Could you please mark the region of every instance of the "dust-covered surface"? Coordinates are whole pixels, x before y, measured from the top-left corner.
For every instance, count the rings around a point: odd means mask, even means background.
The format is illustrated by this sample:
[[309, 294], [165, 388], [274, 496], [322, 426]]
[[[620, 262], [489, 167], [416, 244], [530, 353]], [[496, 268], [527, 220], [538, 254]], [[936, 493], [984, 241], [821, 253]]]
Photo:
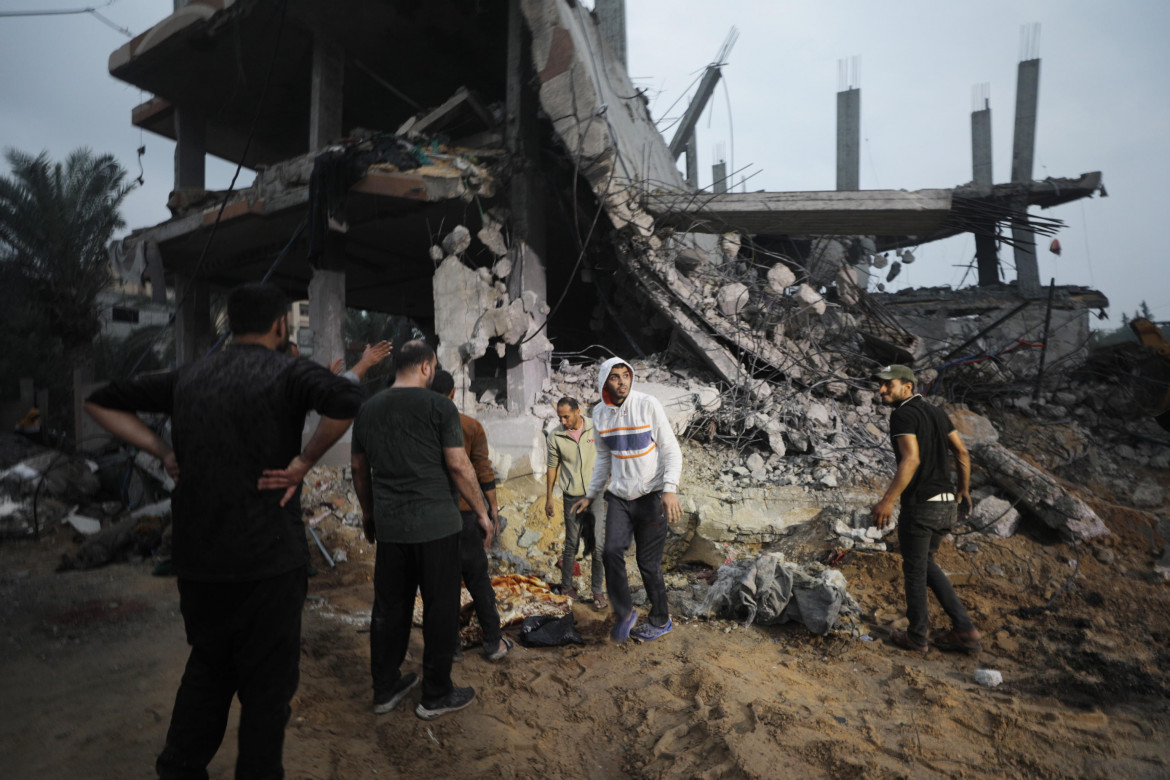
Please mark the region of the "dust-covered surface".
[[[1163, 545], [1154, 511], [1125, 507], [1104, 483], [1087, 485], [1085, 496], [1113, 533], [1091, 543], [1067, 544], [1036, 524], [1007, 539], [970, 534], [944, 546], [940, 559], [986, 636], [979, 656], [906, 654], [881, 640], [904, 619], [898, 553], [852, 551], [837, 565], [864, 612], [858, 629], [816, 638], [800, 625], [763, 628], [677, 616], [674, 632], [649, 645], [612, 646], [606, 641], [610, 617], [581, 602], [573, 606], [586, 646], [514, 650], [502, 663], [492, 664], [470, 649], [453, 673], [457, 683], [476, 686], [478, 700], [463, 712], [424, 724], [406, 707], [381, 717], [372, 714], [366, 626], [371, 598], [372, 550], [352, 528], [328, 516], [317, 527], [328, 549], [347, 553], [332, 571], [314, 551], [315, 576], [305, 617], [301, 681], [284, 750], [289, 778], [414, 777], [762, 778], [783, 775], [814, 777], [1165, 777], [1170, 771], [1169, 587], [1152, 566]], [[173, 579], [151, 576], [151, 560], [55, 574], [59, 556], [76, 547], [69, 531], [62, 530], [41, 541], [6, 542], [0, 549], [0, 673], [4, 681], [0, 733], [5, 777], [150, 778], [186, 653]], [[797, 562], [823, 556], [829, 535], [813, 520], [773, 546]], [[682, 591], [706, 586], [705, 567], [684, 564], [670, 574], [672, 604]], [[528, 483], [501, 488], [504, 505], [532, 504], [531, 518], [543, 516], [543, 502]], [[236, 710], [224, 745], [210, 768], [213, 779], [232, 776]], [[974, 684], [975, 668], [998, 669], [1005, 683], [993, 689]], [[1165, 475], [1134, 465], [1132, 476], [1165, 485]], [[408, 666], [417, 667], [422, 642], [416, 630]]]

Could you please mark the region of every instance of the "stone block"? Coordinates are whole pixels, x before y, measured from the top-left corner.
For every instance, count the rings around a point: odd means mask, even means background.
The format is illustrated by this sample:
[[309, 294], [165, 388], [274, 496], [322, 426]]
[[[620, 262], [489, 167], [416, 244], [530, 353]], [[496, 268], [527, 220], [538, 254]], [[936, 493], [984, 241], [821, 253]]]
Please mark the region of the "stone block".
[[777, 263], [767, 272], [768, 289], [776, 295], [784, 295], [787, 289], [796, 283], [796, 276], [788, 267], [782, 263]]
[[1008, 538], [1014, 535], [1018, 529], [1021, 519], [1019, 511], [1015, 509], [1009, 501], [992, 496], [983, 499], [976, 504], [969, 518], [968, 522], [972, 528], [982, 529], [983, 533]]
[[466, 251], [470, 247], [471, 237], [469, 230], [464, 225], [457, 225], [442, 241], [442, 248], [447, 255], [452, 255], [459, 254]]
[[730, 318], [737, 318], [749, 302], [749, 288], [743, 284], [736, 282], [724, 286], [717, 292], [716, 297], [717, 306], [723, 315]]
[[827, 309], [827, 305], [823, 297], [817, 291], [807, 284], [801, 284], [796, 293], [795, 298], [802, 304], [804, 311], [811, 311], [818, 315], [823, 315]]

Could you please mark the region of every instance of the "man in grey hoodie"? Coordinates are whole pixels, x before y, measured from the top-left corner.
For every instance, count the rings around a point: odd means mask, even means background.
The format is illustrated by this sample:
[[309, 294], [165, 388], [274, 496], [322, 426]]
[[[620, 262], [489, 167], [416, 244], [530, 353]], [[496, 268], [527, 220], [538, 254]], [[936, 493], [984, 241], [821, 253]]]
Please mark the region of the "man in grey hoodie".
[[[586, 497], [579, 500], [570, 511], [582, 512], [608, 487], [604, 554], [607, 588], [616, 619], [610, 638], [623, 643], [631, 636], [640, 641], [651, 641], [672, 630], [661, 562], [670, 523], [681, 521], [682, 513], [677, 493], [681, 474], [682, 453], [663, 407], [655, 397], [632, 390], [633, 372], [627, 361], [612, 357], [600, 366], [598, 382], [601, 401], [592, 409], [598, 452]], [[633, 608], [624, 557], [631, 543], [636, 544], [636, 559], [651, 606], [648, 622], [634, 629], [638, 612]]]

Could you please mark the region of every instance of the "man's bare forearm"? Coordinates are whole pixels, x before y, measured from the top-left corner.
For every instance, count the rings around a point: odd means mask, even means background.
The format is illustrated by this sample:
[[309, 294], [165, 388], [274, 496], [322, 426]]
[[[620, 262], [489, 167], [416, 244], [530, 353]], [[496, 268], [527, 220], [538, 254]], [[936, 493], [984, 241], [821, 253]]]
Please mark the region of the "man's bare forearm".
[[322, 416], [308, 443], [304, 447], [299, 457], [304, 462], [311, 466], [315, 464], [341, 437], [352, 423], [352, 419], [339, 419]]
[[111, 409], [86, 401], [83, 408], [100, 426], [115, 436], [129, 444], [162, 459], [171, 452], [171, 447], [133, 413], [125, 411]]

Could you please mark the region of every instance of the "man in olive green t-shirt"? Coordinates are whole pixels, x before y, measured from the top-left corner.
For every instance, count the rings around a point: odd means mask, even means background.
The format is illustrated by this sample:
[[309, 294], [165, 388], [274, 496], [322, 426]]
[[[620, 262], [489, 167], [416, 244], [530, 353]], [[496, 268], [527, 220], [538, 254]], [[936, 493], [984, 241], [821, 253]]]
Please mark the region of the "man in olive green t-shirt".
[[577, 399], [565, 397], [558, 401], [556, 409], [561, 424], [547, 435], [546, 515], [551, 518], [555, 513], [553, 498], [554, 485], [562, 491], [562, 506], [565, 525], [565, 541], [562, 559], [562, 593], [577, 598], [573, 577], [574, 567], [579, 541], [582, 537], [593, 540], [591, 559], [591, 585], [594, 607], [599, 610], [607, 609], [603, 558], [605, 531], [604, 522], [597, 522], [596, 508], [601, 502], [580, 513], [571, 512], [571, 507], [585, 495], [592, 476], [596, 454], [594, 427], [590, 418], [581, 414]]
[[409, 341], [397, 352], [395, 384], [371, 398], [357, 415], [352, 438], [352, 477], [363, 515], [363, 527], [368, 541], [377, 543], [370, 636], [375, 713], [389, 712], [420, 682], [416, 673], [401, 674], [400, 667], [406, 657], [416, 590], [422, 595], [424, 651], [421, 701], [415, 711], [417, 716], [427, 720], [464, 708], [475, 698], [472, 687], [454, 687], [449, 674], [458, 640], [461, 568], [460, 541], [463, 524], [455, 497], [460, 494], [473, 509], [490, 545], [493, 531], [474, 472], [463, 445], [459, 414], [453, 402], [428, 390], [438, 366], [434, 350], [422, 341]]

